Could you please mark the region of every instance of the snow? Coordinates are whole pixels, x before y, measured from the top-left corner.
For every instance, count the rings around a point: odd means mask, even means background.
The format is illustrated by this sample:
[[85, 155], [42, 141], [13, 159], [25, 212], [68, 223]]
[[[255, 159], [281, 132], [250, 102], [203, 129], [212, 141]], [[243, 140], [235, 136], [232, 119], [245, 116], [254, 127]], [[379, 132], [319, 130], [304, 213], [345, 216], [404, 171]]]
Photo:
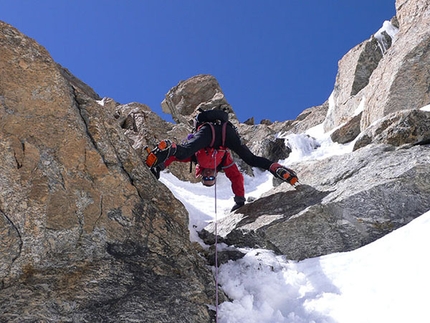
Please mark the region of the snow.
[[399, 30], [398, 28], [393, 25], [390, 21], [384, 21], [383, 25], [375, 34], [375, 38], [380, 38], [383, 32], [385, 32], [393, 39], [394, 39]]
[[[218, 270], [218, 283], [231, 301], [218, 305], [218, 323], [332, 323], [429, 322], [428, 300], [430, 289], [430, 261], [426, 260], [430, 238], [430, 210], [403, 227], [368, 245], [353, 251], [328, 255], [296, 262], [263, 249], [241, 249], [246, 255], [242, 259], [221, 265]], [[165, 171], [161, 175], [161, 180], [185, 206], [189, 212], [190, 224], [190, 240], [202, 243], [196, 232], [206, 226], [210, 222], [229, 216], [229, 210], [234, 205], [229, 181], [223, 174], [219, 174], [216, 187], [208, 188], [198, 183], [182, 182], [170, 173]], [[334, 144], [321, 125], [308, 130], [306, 134], [284, 136], [280, 133], [280, 137], [286, 138], [293, 151], [287, 160], [280, 162], [285, 165], [351, 152], [353, 143], [346, 145]], [[251, 196], [257, 198], [272, 187], [272, 175], [268, 172], [262, 172], [256, 169], [254, 178], [245, 175], [245, 188], [247, 197]]]
[[393, 25], [392, 25], [390, 21], [385, 21], [382, 26], [373, 36], [377, 39], [381, 49], [382, 54], [384, 54], [390, 46], [385, 39], [383, 35], [384, 32], [389, 35], [391, 39], [391, 43], [394, 43], [396, 34], [398, 33], [399, 29]]
[[430, 111], [430, 105], [427, 105], [423, 107], [419, 110], [426, 111]]

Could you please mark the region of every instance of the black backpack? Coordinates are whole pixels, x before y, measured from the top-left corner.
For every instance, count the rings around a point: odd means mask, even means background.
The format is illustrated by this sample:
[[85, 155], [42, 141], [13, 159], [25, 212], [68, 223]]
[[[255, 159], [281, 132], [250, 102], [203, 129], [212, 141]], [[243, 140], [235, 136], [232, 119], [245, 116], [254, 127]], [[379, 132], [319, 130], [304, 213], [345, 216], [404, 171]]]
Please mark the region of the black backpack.
[[202, 124], [207, 123], [218, 124], [227, 123], [228, 121], [228, 113], [223, 110], [219, 109], [213, 109], [209, 110], [200, 110], [201, 112], [196, 116], [195, 123], [195, 129], [193, 130], [197, 130]]

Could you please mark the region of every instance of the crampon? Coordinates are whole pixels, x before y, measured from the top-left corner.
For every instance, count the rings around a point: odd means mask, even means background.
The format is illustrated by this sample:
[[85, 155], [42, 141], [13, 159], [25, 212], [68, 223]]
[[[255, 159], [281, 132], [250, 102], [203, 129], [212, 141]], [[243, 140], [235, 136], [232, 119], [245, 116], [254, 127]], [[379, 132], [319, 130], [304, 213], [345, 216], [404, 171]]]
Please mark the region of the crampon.
[[164, 162], [168, 157], [172, 155], [172, 149], [176, 149], [176, 145], [169, 140], [167, 139], [159, 142], [156, 147], [151, 150], [148, 146], [144, 147], [144, 150], [148, 153], [147, 157], [145, 161], [147, 166], [151, 168], [153, 168]]
[[298, 184], [299, 184], [297, 175], [296, 174], [294, 171], [285, 167], [278, 167], [280, 168], [276, 169], [276, 176], [281, 179], [287, 182], [291, 185], [294, 186]]

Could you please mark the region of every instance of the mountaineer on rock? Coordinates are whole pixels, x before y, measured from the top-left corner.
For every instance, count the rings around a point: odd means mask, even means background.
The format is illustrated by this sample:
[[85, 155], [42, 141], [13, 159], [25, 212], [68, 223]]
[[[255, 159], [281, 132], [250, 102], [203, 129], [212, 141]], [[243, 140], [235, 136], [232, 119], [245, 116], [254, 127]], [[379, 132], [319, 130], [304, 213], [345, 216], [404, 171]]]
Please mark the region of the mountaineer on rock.
[[146, 164], [159, 179], [159, 173], [174, 161], [178, 161], [185, 162], [194, 160], [199, 165], [196, 169], [196, 176], [202, 175], [203, 184], [207, 186], [211, 186], [215, 184], [217, 172], [223, 170], [228, 178], [232, 181], [232, 189], [235, 195], [235, 203], [232, 212], [245, 204], [243, 181], [243, 177], [233, 160], [228, 149], [232, 150], [245, 162], [250, 166], [268, 170], [276, 177], [281, 179], [293, 185], [297, 184], [298, 178], [294, 171], [286, 167], [262, 157], [254, 155], [245, 144], [243, 144], [234, 126], [228, 120], [228, 113], [220, 109], [211, 109], [213, 110], [202, 111], [195, 117], [195, 132], [189, 136], [187, 141], [180, 145], [167, 140], [161, 141], [152, 151], [148, 151], [148, 155], [146, 159]]

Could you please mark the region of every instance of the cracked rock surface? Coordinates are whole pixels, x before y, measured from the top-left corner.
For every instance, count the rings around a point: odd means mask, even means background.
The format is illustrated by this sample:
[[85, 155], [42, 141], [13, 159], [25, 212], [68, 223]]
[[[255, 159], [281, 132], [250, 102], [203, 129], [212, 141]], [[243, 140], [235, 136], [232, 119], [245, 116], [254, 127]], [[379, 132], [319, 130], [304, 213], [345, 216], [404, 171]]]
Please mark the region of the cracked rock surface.
[[117, 322], [125, 320], [136, 320], [156, 322], [186, 322], [209, 322], [212, 317], [207, 305], [213, 303], [215, 290], [211, 273], [190, 243], [185, 209], [164, 186], [153, 177], [129, 142], [108, 104], [101, 105], [95, 92], [53, 61], [44, 48], [9, 25], [0, 22], [0, 264], [0, 321], [14, 322], [33, 321], [92, 322]]

